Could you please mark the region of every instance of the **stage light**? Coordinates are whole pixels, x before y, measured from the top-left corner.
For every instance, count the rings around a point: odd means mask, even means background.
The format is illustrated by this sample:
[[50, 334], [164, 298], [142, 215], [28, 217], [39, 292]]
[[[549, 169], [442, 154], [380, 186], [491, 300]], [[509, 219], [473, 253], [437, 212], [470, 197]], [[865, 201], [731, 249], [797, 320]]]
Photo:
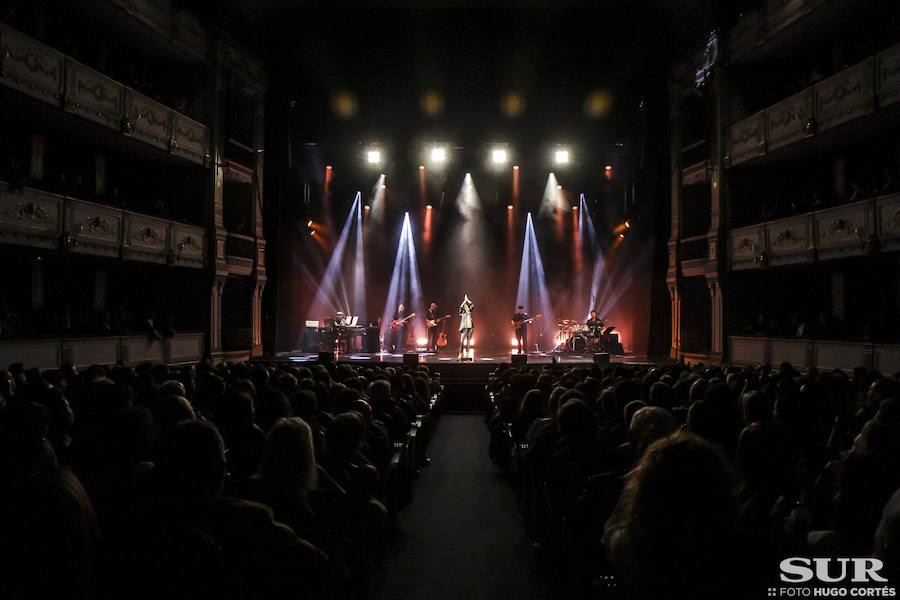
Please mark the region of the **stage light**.
[[310, 236], [314, 236], [316, 235], [316, 231], [315, 230], [311, 230], [310, 232]]
[[380, 164], [382, 159], [381, 152], [376, 149], [372, 149], [367, 151], [366, 156], [368, 163], [373, 165]]
[[369, 211], [371, 207], [368, 204], [364, 206], [364, 210]]
[[419, 170], [423, 170], [425, 169], [425, 165], [419, 165]]
[[417, 345], [419, 347], [424, 347], [426, 346], [428, 342], [428, 338], [426, 337], [421, 337], [416, 339]]
[[331, 169], [332, 171], [332, 165], [326, 165], [326, 170], [330, 171]]
[[625, 236], [624, 233], [619, 233], [618, 236], [619, 239], [624, 239]]
[[568, 164], [570, 159], [570, 155], [568, 150], [564, 149], [559, 149], [555, 151], [554, 159], [555, 157], [555, 163], [561, 165]]
[[606, 165], [605, 167], [605, 171], [612, 171], [612, 168], [614, 168], [610, 165]]
[[331, 106], [333, 111], [338, 118], [349, 119], [355, 116], [358, 111], [358, 100], [355, 94], [348, 90], [340, 90], [331, 97]]
[[502, 148], [496, 148], [492, 150], [491, 157], [492, 162], [499, 165], [504, 164], [508, 161], [508, 153], [506, 149]]
[[430, 152], [430, 157], [433, 162], [438, 163], [442, 163], [446, 161], [447, 157], [447, 152], [445, 148], [437, 146], [439, 147], [433, 147]]
[[510, 211], [511, 211], [515, 208], [511, 204], [507, 206], [507, 210]]
[[308, 227], [312, 227], [313, 225], [313, 221], [311, 220], [309, 220], [307, 224]]
[[519, 170], [519, 165], [514, 165], [513, 168], [515, 170]]
[[626, 228], [630, 228], [631, 226], [631, 222], [630, 220], [626, 220], [624, 224]]
[[432, 205], [428, 204], [430, 205], [426, 205], [426, 209], [430, 211], [433, 208]]
[[562, 185], [560, 184], [559, 183], [556, 187], [557, 190], [562, 190]]
[[573, 211], [577, 211], [579, 207], [577, 205], [573, 205], [572, 208]]

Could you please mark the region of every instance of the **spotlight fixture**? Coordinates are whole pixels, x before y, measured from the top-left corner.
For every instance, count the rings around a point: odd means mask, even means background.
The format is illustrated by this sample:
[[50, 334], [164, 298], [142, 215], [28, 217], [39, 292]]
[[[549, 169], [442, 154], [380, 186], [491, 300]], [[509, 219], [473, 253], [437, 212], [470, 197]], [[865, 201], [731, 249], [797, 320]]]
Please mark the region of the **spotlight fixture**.
[[371, 149], [366, 152], [366, 157], [368, 164], [376, 165], [381, 163], [382, 158], [380, 150], [375, 149]]
[[423, 165], [419, 165], [419, 170], [425, 170], [425, 166]]
[[558, 190], [562, 190], [562, 186], [561, 184], [557, 184], [556, 189]]
[[326, 165], [326, 170], [330, 171], [331, 169], [332, 171], [332, 165]]
[[561, 165], [568, 164], [570, 160], [570, 154], [568, 150], [564, 149], [559, 149], [555, 151], [554, 157], [555, 163]]
[[447, 159], [447, 153], [446, 148], [440, 146], [436, 146], [431, 149], [430, 153], [430, 157], [433, 162], [438, 163], [444, 163]]
[[504, 148], [494, 148], [491, 153], [491, 159], [493, 163], [499, 165], [506, 164], [508, 160], [508, 151]]
[[629, 228], [629, 230], [631, 226], [631, 222], [630, 220], [626, 220], [624, 224], [626, 228]]
[[512, 211], [514, 207], [511, 204], [507, 206], [507, 210], [510, 211]]
[[579, 207], [577, 205], [573, 205], [572, 208], [573, 211], [577, 211]]
[[307, 224], [307, 226], [311, 228], [313, 225], [313, 221], [311, 220], [309, 220]]
[[518, 169], [519, 171], [519, 165], [515, 165], [514, 164], [513, 169], [517, 171]]
[[426, 205], [426, 210], [432, 210], [432, 208], [433, 208], [431, 204], [427, 204], [429, 205]]
[[619, 239], [624, 239], [625, 236], [624, 233], [619, 233], [618, 236]]
[[368, 211], [369, 209], [370, 211], [370, 204], [369, 206], [368, 204], [364, 206], [364, 210]]
[[610, 172], [608, 171], [612, 171], [613, 168], [612, 165], [606, 165], [605, 167], [605, 171]]
[[310, 236], [312, 237], [316, 236], [316, 232], [317, 231], [313, 230], [311, 231], [310, 232]]

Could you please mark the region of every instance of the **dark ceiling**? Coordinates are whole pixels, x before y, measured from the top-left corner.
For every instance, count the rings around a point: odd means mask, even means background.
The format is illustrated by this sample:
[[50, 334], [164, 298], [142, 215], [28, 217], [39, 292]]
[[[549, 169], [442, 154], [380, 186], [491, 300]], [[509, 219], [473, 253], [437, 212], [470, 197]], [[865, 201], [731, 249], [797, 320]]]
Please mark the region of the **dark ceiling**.
[[709, 3], [700, 1], [653, 0], [576, 2], [570, 1], [464, 1], [384, 2], [248, 0], [231, 3], [222, 16], [227, 27], [259, 32], [268, 57], [271, 91], [284, 102], [292, 102], [299, 108], [292, 127], [299, 139], [343, 149], [368, 140], [408, 148], [423, 139], [441, 139], [465, 147], [501, 140], [532, 147], [562, 140], [581, 146], [607, 147], [632, 141], [640, 127], [640, 103], [649, 94], [664, 93], [665, 76], [672, 50], [709, 30]]

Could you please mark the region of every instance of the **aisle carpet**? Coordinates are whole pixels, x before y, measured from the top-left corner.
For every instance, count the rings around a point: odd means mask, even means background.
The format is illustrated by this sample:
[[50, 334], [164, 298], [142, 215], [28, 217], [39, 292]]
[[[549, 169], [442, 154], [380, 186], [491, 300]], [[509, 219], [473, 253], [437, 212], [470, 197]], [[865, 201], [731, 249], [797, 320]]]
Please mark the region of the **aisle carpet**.
[[378, 600], [482, 600], [537, 599], [547, 597], [542, 580], [537, 571], [510, 484], [502, 478], [488, 456], [489, 434], [480, 415], [443, 415], [429, 449], [432, 461], [415, 484], [415, 499], [399, 516], [397, 530], [384, 569], [383, 581], [374, 597]]

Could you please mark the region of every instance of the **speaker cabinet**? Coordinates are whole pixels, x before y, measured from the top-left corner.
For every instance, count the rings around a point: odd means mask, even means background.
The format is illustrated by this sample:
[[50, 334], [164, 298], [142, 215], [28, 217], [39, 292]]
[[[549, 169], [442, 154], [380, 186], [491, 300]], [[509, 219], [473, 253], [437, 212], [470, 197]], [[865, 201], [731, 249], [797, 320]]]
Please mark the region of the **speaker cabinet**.
[[307, 327], [303, 330], [301, 347], [304, 352], [314, 353], [319, 351], [321, 338], [319, 331], [317, 327]]
[[605, 352], [600, 353], [595, 353], [593, 356], [593, 360], [596, 365], [604, 367], [610, 365], [610, 354]]
[[527, 354], [511, 354], [511, 364], [514, 366], [522, 366], [527, 364]]
[[366, 353], [377, 354], [380, 350], [379, 328], [375, 327], [370, 327], [366, 329], [366, 333], [364, 337], [364, 350]]
[[403, 354], [403, 364], [409, 366], [415, 366], [419, 364], [420, 357], [418, 353], [412, 352], [407, 352]]
[[332, 351], [319, 351], [318, 354], [318, 359], [320, 364], [332, 363], [335, 362], [335, 353]]

